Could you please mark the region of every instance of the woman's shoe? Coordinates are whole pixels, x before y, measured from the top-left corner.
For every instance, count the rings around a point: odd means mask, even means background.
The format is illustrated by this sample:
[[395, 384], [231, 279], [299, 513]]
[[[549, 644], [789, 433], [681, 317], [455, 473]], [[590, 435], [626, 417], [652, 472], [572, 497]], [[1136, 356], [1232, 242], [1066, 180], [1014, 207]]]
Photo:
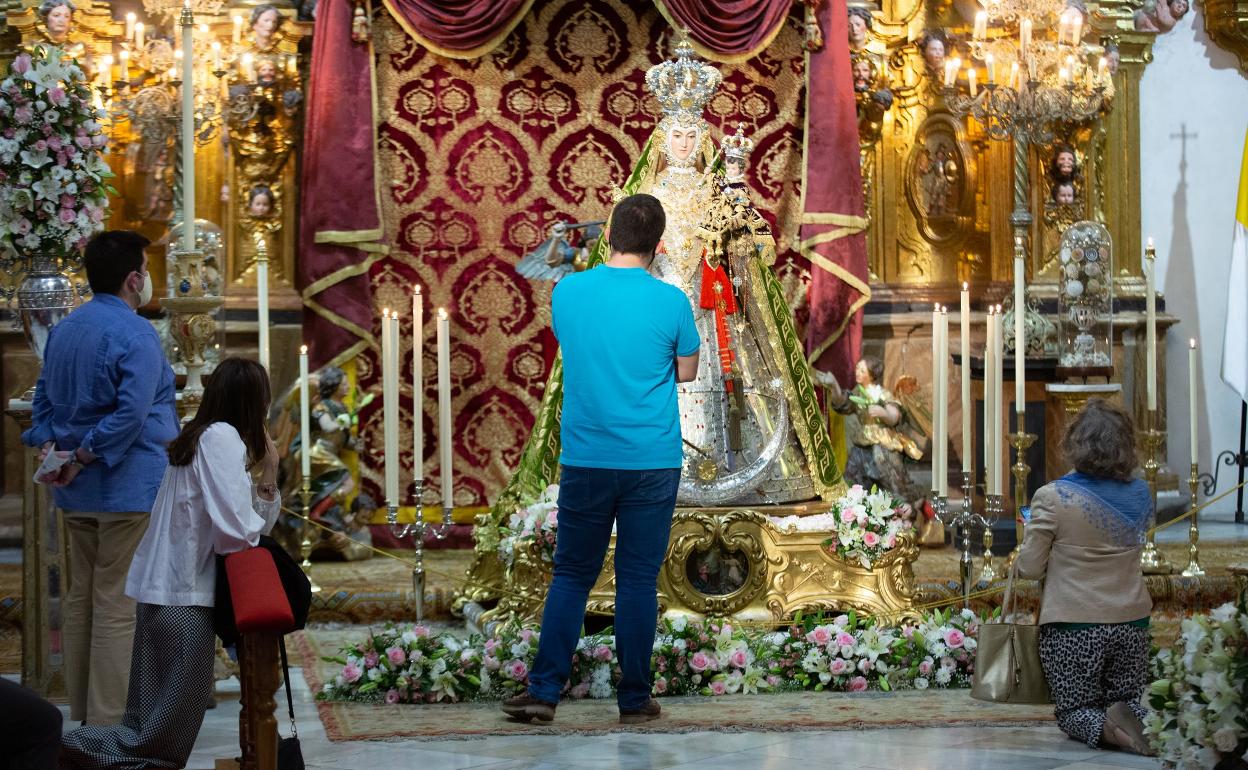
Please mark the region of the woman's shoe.
[[1125, 702], [1118, 702], [1107, 708], [1104, 734], [1108, 737], [1110, 743], [1143, 756], [1156, 756], [1149, 743], [1140, 720]]

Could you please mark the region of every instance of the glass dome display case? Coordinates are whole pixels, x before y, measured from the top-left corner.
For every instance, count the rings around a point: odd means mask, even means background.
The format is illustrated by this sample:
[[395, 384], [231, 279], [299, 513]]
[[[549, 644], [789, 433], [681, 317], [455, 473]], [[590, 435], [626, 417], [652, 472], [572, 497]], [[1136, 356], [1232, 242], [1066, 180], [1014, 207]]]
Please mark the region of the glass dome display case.
[[1059, 367], [1063, 369], [1086, 370], [1103, 370], [1112, 367], [1113, 254], [1111, 237], [1107, 229], [1100, 223], [1085, 221], [1071, 225], [1062, 236], [1059, 254], [1061, 264], [1060, 271], [1058, 305], [1059, 325]]

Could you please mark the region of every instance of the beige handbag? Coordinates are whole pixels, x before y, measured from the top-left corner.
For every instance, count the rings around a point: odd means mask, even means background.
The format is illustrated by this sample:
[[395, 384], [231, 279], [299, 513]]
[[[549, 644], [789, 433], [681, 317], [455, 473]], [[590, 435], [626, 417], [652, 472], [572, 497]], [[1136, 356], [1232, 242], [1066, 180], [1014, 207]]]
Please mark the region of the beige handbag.
[[1002, 605], [1001, 621], [981, 624], [978, 632], [974, 679], [970, 695], [976, 699], [1002, 703], [1025, 704], [1042, 704], [1052, 702], [1039, 656], [1038, 647], [1040, 625], [1005, 622], [1011, 613], [1016, 568], [1011, 568]]

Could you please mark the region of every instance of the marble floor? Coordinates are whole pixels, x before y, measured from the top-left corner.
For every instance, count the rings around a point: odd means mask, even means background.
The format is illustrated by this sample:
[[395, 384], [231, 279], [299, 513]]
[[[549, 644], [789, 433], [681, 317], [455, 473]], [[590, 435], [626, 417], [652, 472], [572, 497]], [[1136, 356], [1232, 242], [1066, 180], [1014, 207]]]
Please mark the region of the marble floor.
[[[765, 732], [661, 734], [624, 733], [601, 736], [557, 736], [501, 737], [450, 741], [328, 742], [300, 669], [292, 669], [299, 735], [308, 769], [371, 770], [414, 768], [421, 770], [455, 770], [466, 768], [557, 770], [644, 770], [648, 768], [724, 770], [778, 770], [811, 764], [843, 770], [903, 768], [907, 770], [997, 770], [1083, 770], [1160, 767], [1156, 760], [1115, 752], [1093, 750], [1064, 736], [1052, 723], [1029, 727], [867, 730], [832, 732]], [[219, 706], [208, 712], [188, 767], [194, 769], [212, 769], [215, 759], [237, 756], [237, 682], [230, 680], [219, 684]], [[278, 724], [284, 734], [287, 728], [283, 713]], [[419, 719], [419, 708], [412, 708], [413, 719]]]

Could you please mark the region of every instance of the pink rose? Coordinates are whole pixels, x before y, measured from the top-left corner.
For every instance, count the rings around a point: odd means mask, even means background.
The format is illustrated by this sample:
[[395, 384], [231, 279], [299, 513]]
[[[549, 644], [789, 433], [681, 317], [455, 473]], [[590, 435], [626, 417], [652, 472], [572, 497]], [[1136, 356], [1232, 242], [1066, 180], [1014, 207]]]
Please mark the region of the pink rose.
[[44, 151], [48, 149], [48, 142], [43, 139], [38, 139], [34, 144], [34, 149], [37, 151]]
[[377, 667], [380, 658], [377, 652], [371, 650], [364, 655], [365, 667], [369, 669]]
[[488, 670], [493, 671], [498, 671], [501, 667], [501, 662], [496, 658], [486, 654], [482, 661], [483, 666]]
[[825, 626], [818, 626], [811, 631], [807, 636], [808, 641], [822, 646], [827, 644], [832, 638], [831, 631]]
[[710, 668], [714, 667], [715, 661], [704, 652], [698, 651], [690, 658], [689, 663], [690, 667], [696, 672], [702, 672]]
[[534, 635], [533, 629], [525, 628], [520, 631], [520, 636], [521, 640], [527, 642], [531, 640]]
[[98, 223], [103, 222], [104, 218], [104, 209], [101, 207], [96, 206], [92, 207], [88, 207], [88, 212], [90, 217], [93, 222]]
[[406, 653], [401, 647], [393, 646], [386, 650], [387, 657], [391, 664], [397, 667], [403, 665], [406, 661]]
[[12, 65], [14, 72], [20, 75], [24, 75], [31, 69], [32, 63], [32, 59], [29, 53], [22, 53], [16, 57]]
[[520, 660], [515, 660], [507, 664], [507, 672], [510, 677], [517, 681], [522, 681], [526, 678], [528, 673], [526, 664]]
[[918, 667], [919, 672], [922, 676], [926, 676], [930, 675], [933, 669], [933, 663], [931, 659], [926, 659], [921, 661]]
[[965, 640], [964, 634], [955, 627], [946, 631], [944, 635], [944, 640], [947, 646], [955, 649], [961, 647]]
[[76, 203], [76, 197], [70, 194], [62, 194], [60, 201], [60, 205], [64, 208], [72, 208]]
[[858, 671], [863, 674], [868, 673], [873, 669], [874, 665], [869, 658], [863, 658], [859, 660], [857, 667]]
[[87, 135], [83, 134], [76, 137], [74, 141], [78, 147], [85, 150], [91, 147], [91, 139]]
[[730, 654], [729, 661], [730, 665], [739, 668], [745, 668], [747, 661], [747, 656], [745, 651], [739, 649]]
[[891, 549], [895, 547], [896, 543], [896, 534], [889, 534], [885, 541], [885, 546], [887, 549]]
[[880, 538], [878, 534], [869, 530], [864, 532], [863, 539], [865, 546], [873, 548], [880, 544]]
[[552, 510], [545, 516], [545, 526], [548, 528], [556, 528], [558, 523], [557, 520], [557, 510]]
[[66, 100], [66, 93], [64, 89], [60, 87], [54, 87], [48, 90], [48, 98], [51, 103], [58, 106], [64, 104]]
[[844, 659], [838, 657], [831, 661], [829, 669], [832, 674], [838, 676], [842, 675], [848, 672], [850, 668], [850, 663]]
[[767, 675], [766, 679], [768, 686], [773, 687], [773, 688], [778, 686], [780, 682], [779, 678], [775, 675]]
[[102, 147], [106, 144], [107, 138], [102, 134], [95, 134], [92, 138], [91, 142], [92, 146], [97, 148]]
[[62, 140], [58, 137], [54, 136], [47, 139], [47, 145], [53, 152], [59, 152], [63, 146]]
[[391, 689], [386, 692], [384, 699], [385, 703], [391, 705], [397, 704], [400, 700], [399, 692], [395, 689]]
[[362, 674], [362, 670], [358, 666], [353, 663], [347, 663], [343, 669], [342, 675], [344, 680], [349, 683], [354, 683], [359, 680]]
[[849, 620], [847, 615], [842, 614], [833, 619], [833, 624], [839, 627], [843, 628], [847, 626]]
[[666, 679], [662, 677], [659, 677], [654, 680], [653, 691], [656, 695], [660, 695], [666, 692], [668, 684]]
[[856, 521], [857, 515], [852, 506], [843, 509], [840, 513], [839, 518], [842, 523], [850, 523]]
[[852, 692], [865, 692], [868, 688], [868, 683], [866, 678], [862, 676], [856, 676], [849, 681], [849, 690]]
[[839, 630], [836, 635], [835, 642], [838, 647], [855, 647], [856, 641], [852, 634], [844, 630]]
[[594, 657], [601, 662], [609, 662], [612, 658], [612, 650], [606, 645], [600, 645], [595, 649]]
[[417, 625], [412, 628], [413, 634], [417, 637], [430, 637], [430, 630], [427, 626]]
[[59, 212], [59, 218], [62, 223], [69, 224], [73, 223], [76, 218], [76, 214], [72, 209], [62, 208]]
[[493, 655], [493, 654], [500, 644], [500, 642], [496, 639], [491, 638], [491, 639], [486, 640], [484, 648], [487, 655]]
[[911, 639], [914, 633], [915, 629], [914, 625], [904, 625], [901, 629], [902, 634], [904, 638], [908, 640]]
[[33, 226], [29, 220], [23, 217], [17, 221], [17, 234], [24, 235], [29, 234]]
[[718, 680], [711, 682], [709, 687], [712, 695], [718, 696], [726, 694], [726, 682]]

